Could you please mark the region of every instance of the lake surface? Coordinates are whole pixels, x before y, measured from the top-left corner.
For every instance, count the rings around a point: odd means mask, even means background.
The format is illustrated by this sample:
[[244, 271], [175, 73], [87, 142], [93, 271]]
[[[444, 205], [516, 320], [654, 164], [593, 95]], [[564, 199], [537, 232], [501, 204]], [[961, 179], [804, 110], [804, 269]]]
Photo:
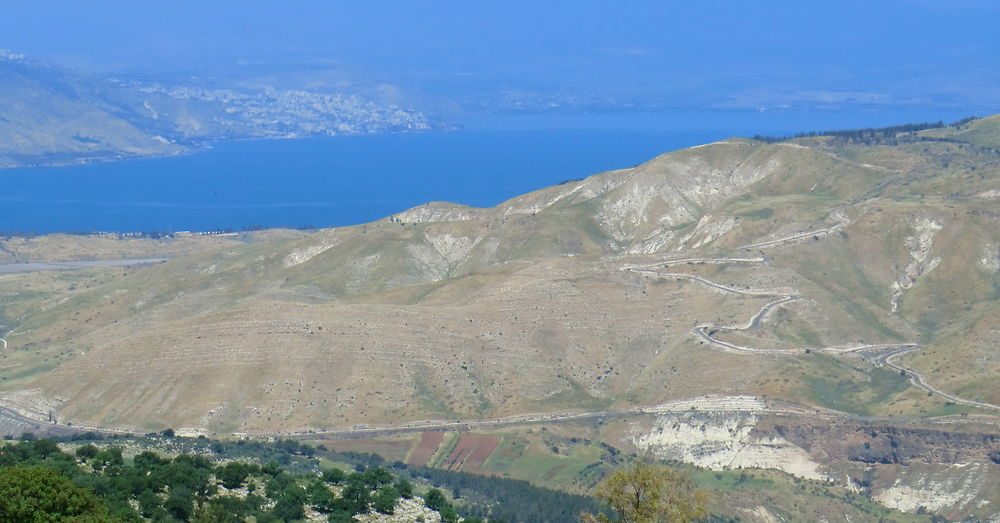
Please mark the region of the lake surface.
[[182, 157], [143, 159], [82, 166], [0, 170], [0, 232], [115, 231], [203, 231], [254, 226], [324, 227], [369, 222], [429, 201], [449, 201], [486, 208], [529, 191], [608, 170], [633, 166], [664, 152], [734, 136], [762, 132], [776, 134], [833, 127], [883, 125], [913, 121], [915, 115], [853, 115], [853, 119], [830, 113], [825, 121], [803, 117], [767, 117], [751, 114], [706, 121], [716, 129], [684, 130], [706, 119], [664, 119], [663, 115], [581, 115], [479, 119], [460, 131], [402, 135], [359, 136], [219, 143], [211, 149]]

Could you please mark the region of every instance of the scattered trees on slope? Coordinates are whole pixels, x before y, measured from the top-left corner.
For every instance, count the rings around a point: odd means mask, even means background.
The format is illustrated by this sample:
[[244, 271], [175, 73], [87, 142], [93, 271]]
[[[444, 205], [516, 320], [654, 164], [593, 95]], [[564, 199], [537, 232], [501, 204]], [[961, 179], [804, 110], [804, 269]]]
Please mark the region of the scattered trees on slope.
[[[752, 139], [769, 143], [785, 142], [794, 139], [827, 136], [832, 137], [835, 143], [841, 144], [888, 145], [894, 145], [907, 136], [922, 130], [941, 128], [947, 125], [942, 121], [904, 124], [878, 128], [870, 128], [804, 132], [789, 136], [775, 136], [755, 135]], [[976, 117], [969, 117], [950, 124], [955, 127], [959, 127], [977, 119]]]
[[[374, 511], [392, 515], [401, 497], [413, 498], [413, 485], [406, 478], [398, 478], [381, 466], [361, 467], [349, 474], [333, 469], [324, 472], [290, 473], [273, 462], [263, 466], [236, 460], [217, 465], [203, 455], [181, 454], [171, 460], [150, 451], [141, 452], [131, 460], [124, 459], [122, 449], [114, 446], [100, 448], [92, 444], [81, 445], [72, 455], [61, 451], [53, 440], [34, 440], [3, 445], [0, 453], [0, 523], [25, 521], [140, 522], [144, 520], [216, 523], [300, 521], [305, 517], [307, 506], [327, 516], [330, 521], [353, 521], [353, 516]], [[442, 494], [437, 506], [443, 521], [458, 522], [458, 514]], [[235, 489], [247, 489], [241, 493], [226, 492]], [[331, 485], [340, 485], [338, 493]], [[307, 446], [296, 446], [296, 452]]]

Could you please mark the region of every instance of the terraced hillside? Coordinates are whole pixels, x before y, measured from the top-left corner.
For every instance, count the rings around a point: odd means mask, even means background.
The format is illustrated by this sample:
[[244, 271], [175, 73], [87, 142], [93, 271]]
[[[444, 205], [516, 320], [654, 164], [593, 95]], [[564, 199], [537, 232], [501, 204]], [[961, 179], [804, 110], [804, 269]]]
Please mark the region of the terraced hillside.
[[[476, 423], [510, 424], [620, 415], [659, 415], [657, 408], [699, 397], [742, 397], [789, 406], [790, 412], [846, 419], [955, 417], [990, 422], [999, 414], [1000, 333], [1000, 116], [950, 127], [903, 134], [870, 145], [821, 136], [774, 143], [737, 138], [669, 153], [634, 168], [610, 172], [524, 195], [487, 210], [434, 202], [370, 224], [321, 231], [308, 237], [232, 246], [179, 258], [138, 271], [113, 270], [46, 283], [45, 292], [11, 293], [1, 310], [7, 348], [0, 360], [4, 405], [25, 415], [79, 425], [159, 430], [168, 427], [215, 434], [326, 431], [345, 435], [365, 428], [447, 430]], [[23, 288], [21, 277], [0, 276], [0, 286]], [[618, 434], [621, 439], [653, 445], [658, 440]]]

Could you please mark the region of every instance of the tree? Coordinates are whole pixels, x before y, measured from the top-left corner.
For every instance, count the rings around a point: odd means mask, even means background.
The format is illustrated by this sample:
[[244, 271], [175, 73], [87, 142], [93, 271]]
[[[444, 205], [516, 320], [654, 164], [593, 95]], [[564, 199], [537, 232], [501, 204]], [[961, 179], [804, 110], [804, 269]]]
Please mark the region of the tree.
[[400, 478], [395, 482], [394, 487], [399, 493], [402, 498], [407, 499], [413, 499], [413, 490], [412, 483], [405, 478]]
[[169, 494], [163, 505], [168, 514], [182, 521], [188, 521], [194, 513], [194, 492], [186, 487], [182, 486], [178, 486], [171, 489]]
[[[604, 501], [617, 513], [620, 520], [627, 523], [678, 522], [684, 523], [694, 521], [705, 516], [704, 500], [705, 495], [695, 489], [689, 475], [682, 471], [661, 467], [652, 466], [636, 461], [627, 469], [617, 471], [597, 487], [595, 496]], [[607, 522], [613, 520], [604, 514], [583, 514], [583, 520], [588, 523]]]
[[249, 511], [246, 503], [241, 498], [230, 496], [220, 496], [209, 500], [198, 509], [193, 520], [196, 523], [242, 523], [246, 521]]
[[123, 465], [123, 460], [122, 449], [115, 447], [110, 447], [103, 450], [100, 450], [94, 457], [92, 461], [93, 466], [97, 470], [103, 469], [105, 466], [114, 465]]
[[[134, 467], [144, 473], [149, 472], [156, 468], [169, 464], [171, 460], [162, 458], [154, 452], [146, 450], [139, 454], [133, 459]], [[82, 449], [88, 445], [86, 445], [76, 452], [79, 457]]]
[[154, 515], [158, 515], [162, 512], [165, 516], [167, 514], [163, 511], [161, 498], [156, 493], [150, 490], [146, 490], [137, 497], [139, 508], [141, 515], [146, 518], [154, 518]]
[[77, 448], [75, 453], [78, 458], [85, 459], [90, 459], [95, 457], [99, 451], [99, 450], [95, 445], [88, 443]]
[[375, 488], [392, 483], [394, 476], [385, 469], [381, 467], [373, 467], [363, 473], [363, 478], [366, 484], [373, 488]]
[[0, 523], [14, 522], [75, 520], [93, 522], [112, 522], [103, 503], [91, 492], [75, 486], [69, 479], [52, 469], [36, 466], [11, 466], [0, 468]]
[[338, 501], [336, 508], [340, 510], [354, 514], [361, 514], [370, 512], [368, 506], [371, 501], [370, 491], [367, 485], [360, 481], [350, 482], [341, 492], [341, 497]]
[[314, 507], [320, 513], [328, 514], [334, 511], [336, 498], [332, 492], [323, 481], [318, 479], [311, 482], [307, 489], [307, 495], [308, 503]]
[[337, 468], [331, 468], [323, 471], [322, 477], [323, 481], [333, 484], [338, 484], [345, 480], [345, 473], [341, 470]]
[[438, 510], [449, 504], [444, 496], [442, 491], [436, 488], [431, 488], [424, 497], [425, 506], [433, 510]]
[[441, 508], [439, 512], [442, 521], [446, 523], [458, 523], [459, 517], [457, 513], [453, 507], [449, 504]]
[[236, 489], [242, 487], [250, 473], [251, 469], [248, 464], [240, 462], [230, 462], [222, 466], [216, 467], [215, 474], [218, 480], [222, 482], [223, 486], [229, 489]]
[[400, 498], [400, 494], [393, 486], [387, 486], [378, 490], [372, 500], [374, 509], [380, 513], [390, 515], [394, 514], [395, 507]]

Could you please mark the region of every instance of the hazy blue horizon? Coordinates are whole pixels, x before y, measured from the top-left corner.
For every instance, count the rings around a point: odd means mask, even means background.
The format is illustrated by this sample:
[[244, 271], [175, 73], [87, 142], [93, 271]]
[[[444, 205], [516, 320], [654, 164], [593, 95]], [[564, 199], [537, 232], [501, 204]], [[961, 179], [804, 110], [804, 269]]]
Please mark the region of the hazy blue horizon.
[[544, 108], [611, 105], [622, 108], [885, 108], [950, 109], [976, 113], [1000, 111], [1000, 4], [984, 0], [897, 0], [820, 3], [785, 0], [678, 2], [639, 0], [625, 3], [512, 0], [497, 4], [450, 1], [419, 3], [378, 0], [362, 3], [292, 0], [281, 3], [227, 0], [204, 3], [191, 0], [106, 1], [86, 3], [41, 0], [6, 5], [0, 21], [0, 47], [54, 63], [113, 71], [212, 71], [220, 74], [253, 75], [274, 66], [340, 70], [336, 85], [367, 83], [395, 85], [415, 104], [419, 99], [444, 112], [450, 105], [476, 111], [514, 100]]

